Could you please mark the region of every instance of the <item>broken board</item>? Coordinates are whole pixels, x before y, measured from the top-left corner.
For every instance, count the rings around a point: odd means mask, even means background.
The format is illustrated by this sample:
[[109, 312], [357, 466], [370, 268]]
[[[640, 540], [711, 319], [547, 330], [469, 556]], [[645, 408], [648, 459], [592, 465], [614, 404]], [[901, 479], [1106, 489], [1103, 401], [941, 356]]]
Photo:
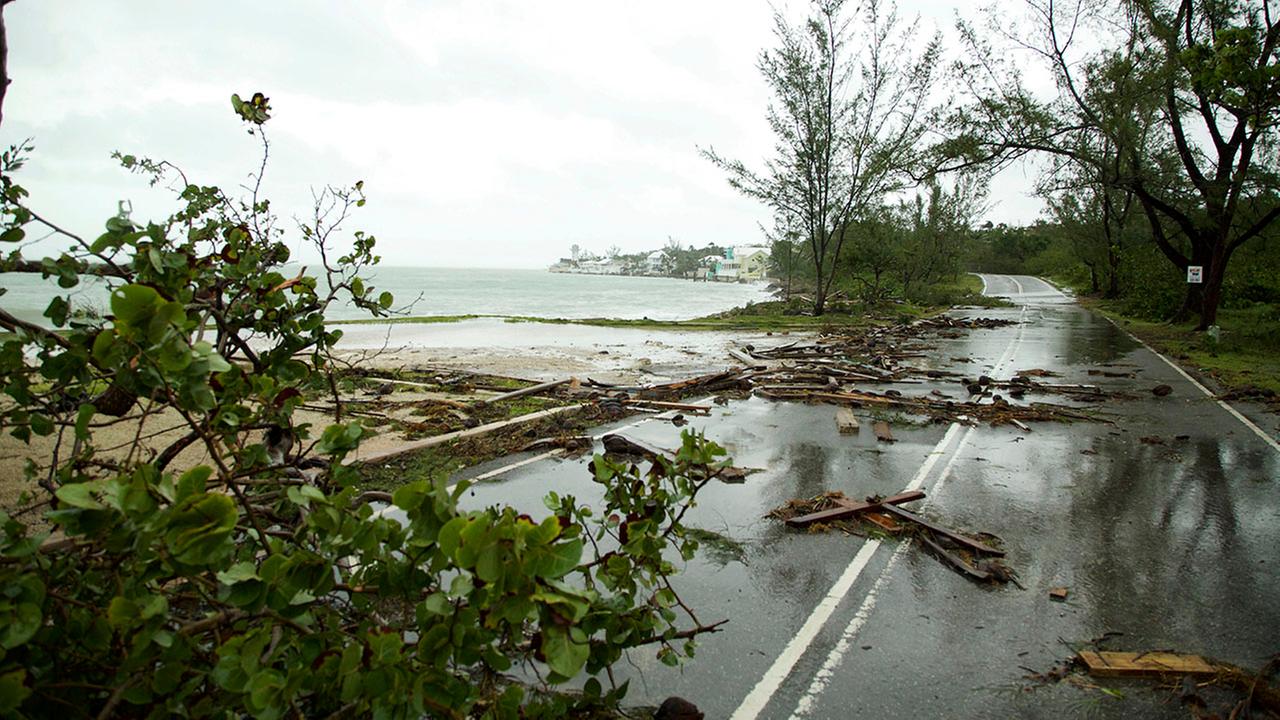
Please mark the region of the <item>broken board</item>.
[[1174, 675], [1206, 676], [1217, 675], [1217, 670], [1200, 656], [1160, 652], [1135, 653], [1131, 652], [1107, 652], [1079, 651], [1078, 656], [1090, 674], [1099, 677], [1145, 677]]
[[897, 440], [893, 436], [887, 421], [878, 421], [872, 424], [873, 433], [875, 433], [877, 440], [884, 442], [896, 442]]
[[840, 434], [858, 434], [860, 430], [859, 422], [852, 410], [846, 407], [841, 407], [836, 409], [835, 421]]

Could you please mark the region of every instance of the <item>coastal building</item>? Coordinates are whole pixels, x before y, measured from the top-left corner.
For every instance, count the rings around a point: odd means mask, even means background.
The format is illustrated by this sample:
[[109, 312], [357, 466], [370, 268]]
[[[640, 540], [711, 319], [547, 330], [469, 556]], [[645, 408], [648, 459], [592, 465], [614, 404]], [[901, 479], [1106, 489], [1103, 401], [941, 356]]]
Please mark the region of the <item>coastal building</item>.
[[741, 246], [730, 249], [738, 265], [738, 280], [753, 281], [763, 279], [767, 274], [768, 270], [769, 252], [768, 248], [757, 246]]
[[665, 271], [668, 264], [666, 252], [661, 251], [654, 251], [647, 256], [645, 262], [645, 269], [647, 273], [655, 275], [661, 274]]

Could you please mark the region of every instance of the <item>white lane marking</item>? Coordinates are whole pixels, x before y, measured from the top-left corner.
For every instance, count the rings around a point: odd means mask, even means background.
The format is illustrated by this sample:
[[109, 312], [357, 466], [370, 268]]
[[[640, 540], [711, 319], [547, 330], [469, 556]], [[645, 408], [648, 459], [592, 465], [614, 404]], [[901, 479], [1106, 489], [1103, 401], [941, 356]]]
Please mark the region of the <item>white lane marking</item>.
[[[877, 578], [858, 609], [827, 656], [808, 687], [797, 703], [796, 707], [790, 717], [797, 720], [810, 714], [852, 646], [855, 638], [866, 623], [875, 607], [878, 594], [898, 561], [910, 544], [909, 540], [901, 543]], [[931, 495], [923, 501], [926, 507], [951, 475], [956, 464], [974, 435], [976, 428], [971, 426], [967, 428], [931, 490]], [[1024, 325], [1020, 325], [1019, 331], [991, 372], [994, 376], [1012, 358], [1022, 340]], [[1022, 315], [1027, 313], [1024, 305]]]
[[1014, 284], [1017, 290], [1017, 294], [1020, 295], [1024, 294], [1024, 289], [1021, 283], [1015, 277], [1011, 276], [1007, 276]]
[[[750, 720], [759, 716], [802, 656], [810, 646], [880, 545], [877, 540], [868, 540], [862, 547], [823, 599], [819, 602], [805, 622], [731, 716], [731, 720]], [[905, 489], [912, 490], [920, 488], [961, 427], [960, 423], [953, 422]], [[904, 544], [897, 549], [864, 600], [865, 613], [861, 607], [851, 624], [855, 624], [853, 632], [860, 628], [873, 608], [876, 589], [882, 585], [894, 563], [894, 559], [903, 551]], [[1025, 306], [1021, 309], [1018, 331], [993, 369], [993, 375], [1009, 361], [1021, 342], [1025, 326], [1022, 322], [1028, 312]], [[824, 664], [838, 665], [848, 647], [838, 653], [839, 642]], [[955, 461], [954, 453], [944, 471], [948, 473]], [[966, 439], [972, 434], [973, 428], [969, 428]], [[827, 683], [824, 676], [822, 687]]]
[[731, 716], [731, 720], [743, 720], [757, 717], [840, 603], [845, 595], [880, 545], [879, 541], [870, 538], [864, 544], [848, 566], [825, 596], [813, 610], [806, 621], [765, 674]]
[[988, 282], [985, 275], [980, 273], [974, 273], [981, 281], [983, 286], [981, 292], [982, 295], [988, 295]]
[[1133, 334], [1123, 328], [1108, 316], [1101, 314], [1105, 319], [1153, 354], [1157, 356], [1177, 372], [1182, 377], [1208, 397], [1215, 400], [1218, 405], [1232, 415], [1277, 452], [1280, 452], [1280, 444], [1254, 423], [1232, 406], [1223, 400], [1217, 398], [1215, 394], [1195, 379], [1178, 365]]
[[[869, 539], [861, 548], [823, 598], [811, 612], [805, 622], [731, 716], [732, 720], [746, 720], [755, 718], [760, 714], [839, 605], [880, 545], [877, 540]], [[959, 423], [953, 423], [937, 444], [906, 489], [911, 490], [919, 488], [928, 474], [943, 455], [959, 427]]]

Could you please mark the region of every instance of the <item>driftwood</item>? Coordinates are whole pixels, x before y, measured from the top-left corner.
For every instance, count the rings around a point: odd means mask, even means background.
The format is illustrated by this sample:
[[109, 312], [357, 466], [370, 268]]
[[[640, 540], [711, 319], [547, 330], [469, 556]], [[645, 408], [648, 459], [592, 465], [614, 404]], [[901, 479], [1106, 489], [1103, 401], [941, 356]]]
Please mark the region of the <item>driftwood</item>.
[[578, 404], [553, 408], [471, 428], [406, 442], [395, 447], [381, 451], [355, 457], [349, 457], [343, 461], [345, 465], [363, 464], [383, 461], [389, 458], [458, 440], [477, 436], [561, 414], [581, 410], [589, 405]]
[[537, 394], [571, 383], [575, 378], [566, 378], [564, 379], [546, 382], [504, 393], [484, 399], [477, 400], [475, 405], [483, 405], [515, 399], [526, 396]]

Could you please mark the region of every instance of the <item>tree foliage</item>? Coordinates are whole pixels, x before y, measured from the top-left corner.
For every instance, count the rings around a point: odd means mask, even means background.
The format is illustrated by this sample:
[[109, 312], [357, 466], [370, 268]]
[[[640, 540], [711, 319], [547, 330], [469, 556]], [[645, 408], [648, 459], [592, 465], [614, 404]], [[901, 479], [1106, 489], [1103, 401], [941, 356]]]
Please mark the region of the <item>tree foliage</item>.
[[777, 238], [798, 235], [807, 246], [815, 277], [814, 313], [822, 315], [849, 225], [863, 219], [894, 192], [904, 187], [923, 150], [921, 143], [928, 129], [928, 104], [937, 74], [941, 41], [936, 37], [918, 48], [913, 24], [901, 24], [895, 8], [874, 0], [861, 4], [853, 20], [843, 16], [845, 0], [814, 0], [808, 20], [794, 25], [780, 12], [775, 15], [776, 48], [763, 51], [758, 68], [774, 94], [766, 115], [776, 140], [773, 157], [766, 160], [762, 170], [752, 170], [742, 161], [728, 159], [710, 148], [702, 153], [726, 173], [732, 187], [774, 209]]
[[[971, 57], [961, 68], [962, 82], [972, 90], [972, 101], [954, 118], [960, 132], [943, 153], [966, 164], [1008, 160], [1031, 152], [1057, 159], [1054, 170], [1070, 165], [1087, 167], [1094, 181], [1135, 196], [1158, 249], [1180, 271], [1193, 264], [1204, 267], [1204, 286], [1189, 286], [1184, 310], [1199, 313], [1201, 329], [1214, 323], [1228, 263], [1241, 246], [1261, 236], [1280, 216], [1280, 162], [1276, 154], [1280, 116], [1280, 24], [1274, 0], [1132, 0], [1124, 3], [1080, 2], [1063, 6], [1051, 0], [1027, 0], [1032, 26], [1013, 40], [1042, 60], [1056, 82], [1056, 96], [1040, 99], [1013, 60], [999, 60], [1003, 51], [987, 38], [1000, 36], [1008, 18], [993, 18], [988, 33], [962, 26]], [[1102, 44], [1090, 50], [1086, 34]]]
[[[409, 482], [391, 495], [360, 492], [353, 454], [369, 430], [340, 416], [320, 428], [298, 422], [296, 411], [308, 398], [337, 393], [335, 346], [342, 333], [325, 324], [325, 309], [344, 301], [381, 316], [394, 301], [360, 277], [377, 259], [374, 236], [341, 230], [352, 212], [365, 203], [361, 184], [318, 192], [313, 215], [295, 231], [320, 259], [318, 271], [285, 267], [291, 255], [268, 200], [259, 196], [261, 169], [244, 199], [196, 182], [167, 162], [119, 154], [121, 164], [176, 193], [177, 210], [163, 221], [138, 224], [118, 215], [94, 238], [76, 236], [37, 212], [16, 177], [30, 149], [19, 145], [0, 156], [0, 239], [10, 246], [0, 270], [40, 272], [67, 292], [50, 301], [40, 325], [0, 310], [1, 430], [22, 441], [53, 450], [47, 460], [28, 462], [27, 473], [42, 489], [0, 519], [0, 714], [22, 717], [289, 717], [561, 716], [576, 704], [615, 703], [627, 689], [598, 681], [629, 647], [652, 646], [665, 663], [692, 652], [692, 637], [708, 630], [677, 597], [669, 578], [696, 547], [680, 523], [699, 488], [716, 476], [724, 450], [690, 434], [673, 462], [657, 461], [646, 471], [597, 456], [592, 467], [600, 498], [549, 497], [541, 520], [510, 507], [461, 508], [467, 484]], [[110, 285], [110, 311], [98, 319], [73, 313], [71, 291], [92, 276]], [[259, 93], [231, 104], [267, 152], [268, 98]], [[65, 253], [36, 260], [24, 258], [22, 240], [37, 227], [73, 243]], [[532, 691], [587, 674], [579, 700]], [[104, 433], [125, 426], [129, 440], [112, 447]]]

